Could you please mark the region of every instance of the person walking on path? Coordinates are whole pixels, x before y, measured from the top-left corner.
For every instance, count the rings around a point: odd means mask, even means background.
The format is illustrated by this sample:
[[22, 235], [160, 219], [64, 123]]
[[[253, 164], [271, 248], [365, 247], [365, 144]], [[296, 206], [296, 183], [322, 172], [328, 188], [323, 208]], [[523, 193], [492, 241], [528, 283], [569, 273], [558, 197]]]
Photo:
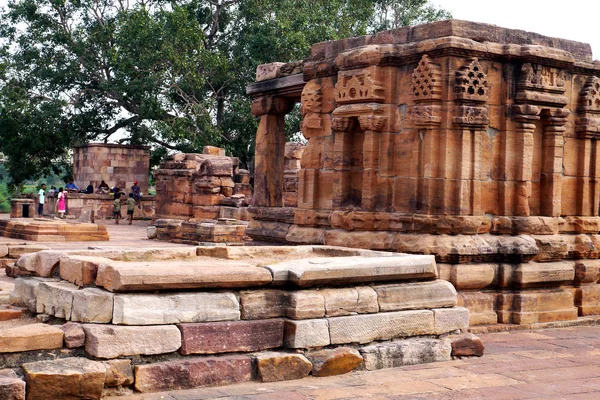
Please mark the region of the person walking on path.
[[65, 193], [62, 187], [60, 187], [58, 191], [57, 200], [57, 208], [59, 216], [59, 218], [64, 218], [66, 211], [66, 191]]
[[42, 184], [38, 194], [39, 194], [38, 214], [40, 218], [41, 217], [43, 216], [43, 209], [45, 201], [45, 195], [46, 185], [44, 184]]
[[132, 225], [134, 211], [136, 203], [133, 193], [130, 193], [128, 198], [127, 201], [127, 214], [129, 222], [129, 225]]
[[113, 210], [113, 215], [115, 220], [115, 224], [119, 224], [119, 220], [121, 219], [121, 206], [120, 193], [115, 193], [114, 195]]

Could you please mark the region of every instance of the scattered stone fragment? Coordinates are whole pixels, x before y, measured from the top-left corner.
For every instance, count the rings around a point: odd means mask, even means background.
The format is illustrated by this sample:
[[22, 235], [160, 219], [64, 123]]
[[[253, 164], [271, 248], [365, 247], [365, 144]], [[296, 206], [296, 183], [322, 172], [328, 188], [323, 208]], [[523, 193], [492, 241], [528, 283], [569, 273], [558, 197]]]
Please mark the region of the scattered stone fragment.
[[7, 400], [25, 400], [25, 389], [26, 385], [24, 381], [16, 375], [14, 371], [10, 369], [0, 370], [0, 399]]
[[461, 335], [447, 337], [451, 343], [452, 349], [452, 357], [470, 357], [474, 356], [479, 357], [483, 356], [485, 350], [485, 346], [480, 338], [470, 333], [466, 333]]
[[256, 355], [257, 367], [259, 376], [262, 382], [273, 382], [306, 378], [312, 369], [312, 364], [307, 358], [299, 354], [295, 354], [271, 352], [264, 352]]
[[385, 368], [391, 368], [409, 365], [442, 361], [446, 361], [451, 359], [451, 346], [448, 340], [417, 338], [412, 338], [374, 344], [363, 347], [359, 350], [364, 359], [364, 365], [366, 370], [375, 370]]
[[285, 347], [292, 348], [311, 348], [327, 346], [331, 343], [330, 338], [328, 321], [324, 319], [315, 319], [311, 320], [305, 320], [293, 321], [289, 320], [285, 321], [284, 340]]
[[86, 288], [73, 293], [73, 303], [71, 316], [71, 320], [88, 323], [110, 323], [113, 316], [113, 294], [104, 290], [96, 288]]
[[63, 342], [63, 331], [58, 327], [42, 324], [31, 324], [4, 329], [0, 329], [0, 353], [10, 353], [35, 350], [50, 349], [55, 349], [62, 348]]
[[39, 400], [78, 399], [87, 399], [92, 400], [101, 398], [106, 374], [104, 363], [76, 357], [23, 364], [27, 385], [27, 398]]
[[347, 373], [355, 369], [363, 362], [363, 358], [357, 350], [349, 347], [339, 347], [332, 349], [327, 349], [309, 352], [305, 354], [308, 359], [313, 365], [312, 375], [320, 377], [338, 375]]
[[37, 314], [36, 317], [37, 320], [42, 323], [46, 323], [49, 322], [52, 317], [50, 315], [46, 314]]
[[215, 357], [188, 358], [184, 359], [150, 364], [135, 365], [135, 389], [140, 392], [145, 393], [166, 390], [176, 390], [207, 386], [223, 385], [250, 381], [252, 374], [252, 359], [248, 356], [223, 356]]
[[76, 348], [84, 346], [85, 342], [85, 334], [81, 324], [72, 322], [68, 322], [60, 327], [64, 333], [64, 343], [67, 348]]
[[104, 362], [106, 370], [105, 385], [109, 387], [128, 386], [133, 384], [134, 382], [133, 368], [130, 360], [126, 359], [117, 359], [113, 360], [109, 360]]
[[111, 261], [107, 258], [101, 257], [74, 255], [63, 255], [60, 259], [60, 275], [62, 279], [72, 283], [80, 287], [88, 285], [94, 285], [96, 278], [99, 265]]
[[209, 354], [233, 352], [249, 352], [281, 347], [283, 343], [284, 321], [279, 319], [264, 320], [202, 323], [184, 324], [177, 325], [181, 332], [181, 338], [182, 342], [181, 353], [185, 355], [194, 354]]
[[149, 355], [169, 353], [176, 351], [181, 347], [181, 337], [179, 329], [174, 325], [160, 326], [122, 326], [85, 324], [83, 327], [85, 334], [85, 351], [92, 356], [106, 359], [132, 355]]

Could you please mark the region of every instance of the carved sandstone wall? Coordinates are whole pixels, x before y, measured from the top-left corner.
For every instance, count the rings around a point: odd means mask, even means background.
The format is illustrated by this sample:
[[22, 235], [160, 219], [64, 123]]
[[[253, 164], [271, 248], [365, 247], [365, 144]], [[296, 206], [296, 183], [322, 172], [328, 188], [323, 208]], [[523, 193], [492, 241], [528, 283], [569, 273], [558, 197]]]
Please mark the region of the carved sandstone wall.
[[[436, 255], [441, 274], [456, 285], [472, 313], [472, 323], [528, 323], [570, 319], [599, 312], [600, 230], [600, 170], [598, 142], [600, 122], [600, 64], [592, 62], [590, 45], [488, 25], [452, 20], [312, 46], [314, 55], [303, 63], [302, 132], [308, 140], [299, 175], [298, 205], [292, 221], [270, 217], [262, 222], [260, 215], [276, 216], [276, 176], [256, 184], [256, 193], [268, 192], [255, 203], [258, 219], [248, 228], [264, 238], [270, 228], [277, 238], [296, 243], [317, 243]], [[297, 98], [287, 92], [266, 91], [266, 81], [248, 89], [256, 98], [253, 110], [262, 118], [257, 137], [278, 137], [279, 121]], [[278, 140], [257, 139], [257, 154], [263, 142], [277, 149]], [[266, 165], [277, 162], [263, 153]]]

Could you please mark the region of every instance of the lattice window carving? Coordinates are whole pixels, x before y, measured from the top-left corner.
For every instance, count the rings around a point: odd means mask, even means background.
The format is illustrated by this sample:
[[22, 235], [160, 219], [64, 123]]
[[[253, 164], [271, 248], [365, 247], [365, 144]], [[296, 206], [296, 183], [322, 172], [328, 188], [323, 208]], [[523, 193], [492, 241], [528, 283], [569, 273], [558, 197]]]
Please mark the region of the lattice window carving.
[[441, 74], [440, 67], [432, 62], [428, 55], [423, 55], [419, 63], [413, 72], [412, 79], [412, 83], [411, 87], [413, 98], [416, 102], [428, 100], [437, 100], [441, 99]]
[[483, 70], [477, 58], [472, 58], [468, 64], [463, 66], [460, 70], [456, 71], [456, 83], [457, 99], [481, 102], [486, 102], [489, 96], [487, 75]]

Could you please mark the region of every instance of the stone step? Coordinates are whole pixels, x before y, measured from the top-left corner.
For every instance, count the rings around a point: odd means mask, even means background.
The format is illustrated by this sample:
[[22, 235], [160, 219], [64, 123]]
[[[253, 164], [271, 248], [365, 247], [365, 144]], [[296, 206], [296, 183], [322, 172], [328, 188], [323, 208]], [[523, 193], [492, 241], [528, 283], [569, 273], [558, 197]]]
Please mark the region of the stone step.
[[136, 262], [113, 262], [101, 265], [98, 269], [96, 284], [112, 292], [184, 289], [211, 288], [243, 288], [261, 286], [271, 283], [272, 279], [271, 273], [267, 269], [240, 262], [219, 260], [195, 261]]
[[23, 325], [10, 328], [0, 329], [0, 353], [11, 353], [37, 350], [58, 349], [62, 348], [63, 342], [63, 331], [58, 327], [37, 323], [35, 324]]
[[333, 257], [313, 258], [282, 262], [265, 266], [273, 275], [273, 285], [280, 285], [291, 284], [302, 287], [320, 285], [337, 285], [364, 282], [371, 282], [417, 280], [429, 280], [437, 278], [437, 271], [434, 257], [425, 255], [398, 255], [394, 257]]
[[403, 339], [369, 345], [362, 347], [360, 352], [364, 359], [364, 368], [369, 371], [385, 368], [392, 368], [410, 365], [450, 360], [452, 348], [449, 340], [441, 339], [415, 338]]

